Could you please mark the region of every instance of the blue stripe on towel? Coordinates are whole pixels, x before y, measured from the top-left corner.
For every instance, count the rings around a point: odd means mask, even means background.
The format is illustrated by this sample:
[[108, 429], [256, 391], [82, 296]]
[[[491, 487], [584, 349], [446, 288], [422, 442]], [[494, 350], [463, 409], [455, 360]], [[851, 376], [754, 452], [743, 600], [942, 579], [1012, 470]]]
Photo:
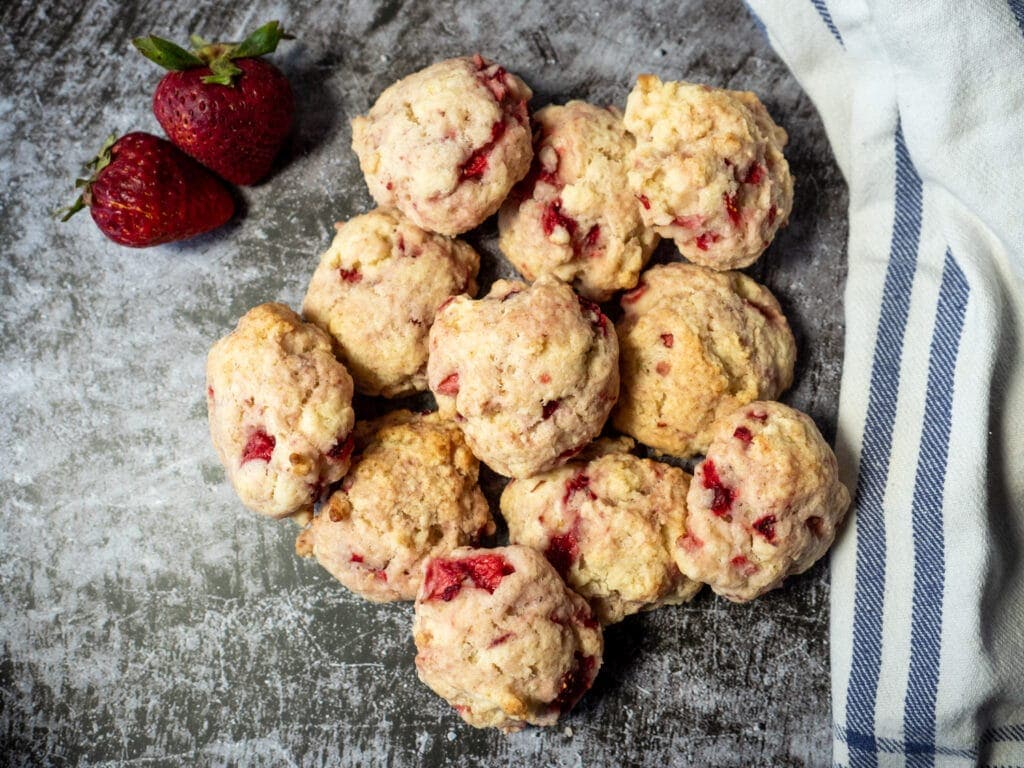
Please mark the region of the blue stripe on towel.
[[1008, 0], [1008, 2], [1010, 9], [1014, 15], [1020, 28], [1022, 34], [1024, 34], [1024, 0]]
[[983, 739], [986, 743], [999, 742], [1024, 742], [1024, 724], [1006, 725], [991, 729], [984, 734]]
[[914, 555], [914, 581], [912, 601], [910, 663], [904, 713], [904, 735], [908, 755], [907, 768], [929, 768], [935, 765], [935, 714], [940, 662], [945, 565], [944, 553], [943, 503], [951, 425], [954, 375], [965, 318], [969, 287], [963, 273], [947, 249], [941, 280], [928, 366], [928, 377], [922, 430], [913, 496], [912, 523]]
[[[876, 749], [879, 754], [900, 755], [906, 755], [914, 751], [925, 751], [941, 756], [961, 757], [971, 759], [977, 759], [979, 752], [978, 748], [958, 747], [950, 747], [939, 745], [909, 744], [899, 739], [880, 737], [875, 737]], [[843, 743], [847, 743], [847, 733], [836, 725], [833, 730], [833, 734], [837, 740]]]
[[851, 671], [847, 695], [846, 733], [852, 768], [877, 767], [877, 746], [874, 734], [876, 701], [881, 662], [883, 600], [885, 580], [886, 537], [883, 506], [896, 412], [901, 359], [921, 227], [921, 180], [909, 156], [902, 133], [901, 124], [897, 124], [895, 140], [895, 211], [889, 261], [887, 266], [873, 360], [856, 493], [854, 501], [857, 537]]
[[826, 0], [811, 0], [812, 4], [822, 19], [833, 36], [841, 46], [845, 47], [843, 39], [831, 16]]

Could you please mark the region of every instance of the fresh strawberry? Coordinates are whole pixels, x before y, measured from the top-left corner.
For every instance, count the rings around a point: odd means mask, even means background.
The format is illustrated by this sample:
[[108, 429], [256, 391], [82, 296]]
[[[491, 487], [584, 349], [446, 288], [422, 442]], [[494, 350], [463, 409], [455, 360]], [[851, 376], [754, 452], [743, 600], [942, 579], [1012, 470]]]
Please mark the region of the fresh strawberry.
[[76, 186], [84, 188], [82, 195], [65, 211], [62, 220], [66, 221], [79, 210], [88, 206], [93, 219], [104, 234], [117, 243], [133, 247], [144, 247], [188, 238], [221, 226], [230, 219], [234, 211], [234, 202], [229, 191], [218, 178], [167, 141], [151, 134], [134, 131], [117, 140], [111, 135], [96, 158], [86, 165], [93, 173], [88, 179], [78, 179]]
[[278, 68], [259, 57], [275, 50], [280, 40], [290, 38], [276, 21], [263, 25], [241, 43], [210, 43], [196, 36], [191, 37], [194, 49], [190, 52], [168, 41], [152, 36], [134, 39], [133, 43], [145, 56], [171, 71], [160, 81], [153, 98], [154, 114], [170, 140], [181, 149], [228, 181], [241, 185], [253, 184], [266, 176], [292, 125], [294, 99], [288, 80]]

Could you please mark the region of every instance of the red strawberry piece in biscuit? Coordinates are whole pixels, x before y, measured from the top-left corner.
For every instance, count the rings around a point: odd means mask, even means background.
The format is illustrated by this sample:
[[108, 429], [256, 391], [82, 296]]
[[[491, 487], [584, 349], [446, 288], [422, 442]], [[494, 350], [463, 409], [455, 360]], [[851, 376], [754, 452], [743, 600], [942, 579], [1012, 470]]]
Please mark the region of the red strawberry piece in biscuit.
[[276, 442], [275, 438], [269, 435], [261, 429], [252, 433], [247, 442], [244, 448], [241, 460], [243, 464], [252, 461], [260, 461], [269, 462], [271, 458]]
[[515, 572], [515, 568], [502, 555], [484, 554], [473, 557], [454, 559], [436, 559], [429, 561], [424, 582], [424, 600], [440, 599], [446, 601], [452, 600], [466, 584], [493, 594], [504, 577]]

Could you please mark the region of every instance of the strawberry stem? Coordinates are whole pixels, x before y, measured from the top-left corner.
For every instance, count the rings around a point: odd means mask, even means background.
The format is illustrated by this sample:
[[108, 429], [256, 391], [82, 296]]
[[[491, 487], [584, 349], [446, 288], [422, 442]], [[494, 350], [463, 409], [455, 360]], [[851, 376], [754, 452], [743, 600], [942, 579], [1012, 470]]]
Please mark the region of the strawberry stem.
[[99, 174], [111, 161], [111, 149], [117, 140], [117, 135], [112, 133], [107, 138], [96, 156], [84, 164], [85, 169], [91, 173], [88, 178], [78, 178], [75, 182], [75, 188], [84, 188], [84, 192], [69, 206], [56, 210], [53, 215], [61, 217], [60, 222], [66, 222], [77, 212], [88, 206], [88, 197], [91, 185]]
[[228, 58], [215, 58], [210, 62], [209, 67], [212, 74], [205, 76], [201, 78], [202, 82], [208, 84], [219, 84], [229, 86], [233, 85], [233, 78], [243, 73], [242, 70], [237, 66]]
[[54, 214], [55, 216], [59, 216], [62, 223], [67, 221], [76, 213], [86, 207], [84, 200], [84, 195], [79, 195], [75, 201], [69, 206], [58, 209]]

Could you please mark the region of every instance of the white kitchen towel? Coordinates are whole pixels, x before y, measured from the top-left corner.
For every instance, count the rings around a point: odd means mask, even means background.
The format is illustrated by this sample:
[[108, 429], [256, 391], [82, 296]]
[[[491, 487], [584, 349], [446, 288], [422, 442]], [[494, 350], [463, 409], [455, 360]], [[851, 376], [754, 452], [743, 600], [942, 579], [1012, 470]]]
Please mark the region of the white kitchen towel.
[[1024, 0], [748, 0], [771, 42], [818, 107], [850, 193], [845, 355], [836, 449], [855, 504], [832, 554], [831, 632], [833, 755], [834, 766], [1024, 766]]

